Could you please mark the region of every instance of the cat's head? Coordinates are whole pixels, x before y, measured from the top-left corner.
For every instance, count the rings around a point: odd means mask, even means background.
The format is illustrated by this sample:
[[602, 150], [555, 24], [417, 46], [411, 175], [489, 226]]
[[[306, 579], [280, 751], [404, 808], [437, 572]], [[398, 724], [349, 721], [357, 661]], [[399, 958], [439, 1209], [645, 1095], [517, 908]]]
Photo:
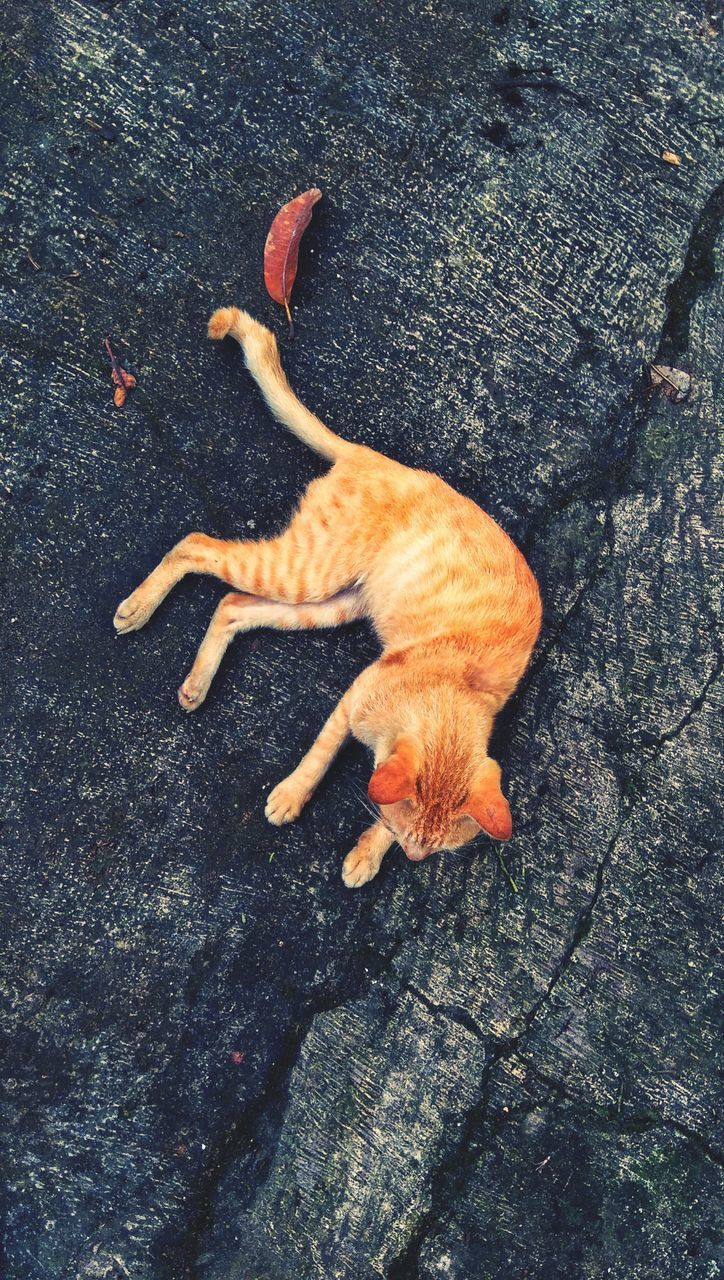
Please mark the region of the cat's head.
[[496, 840], [508, 840], [512, 833], [512, 820], [509, 806], [500, 787], [501, 770], [497, 763], [486, 755], [477, 760], [459, 752], [452, 743], [448, 749], [426, 750], [424, 742], [411, 735], [402, 734], [397, 739], [389, 756], [377, 765], [368, 786], [369, 797], [376, 805], [409, 859], [419, 862], [438, 850], [459, 848], [483, 831]]

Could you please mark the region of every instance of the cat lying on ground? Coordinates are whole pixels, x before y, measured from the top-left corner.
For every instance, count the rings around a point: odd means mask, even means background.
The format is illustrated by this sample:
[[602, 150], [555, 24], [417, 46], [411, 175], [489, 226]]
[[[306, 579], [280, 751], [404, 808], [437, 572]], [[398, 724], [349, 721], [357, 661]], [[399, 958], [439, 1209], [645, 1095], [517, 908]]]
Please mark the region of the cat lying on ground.
[[290, 630], [334, 626], [369, 616], [384, 648], [381, 657], [357, 677], [296, 769], [272, 790], [265, 809], [269, 821], [277, 825], [296, 819], [350, 733], [373, 750], [375, 766], [367, 791], [380, 816], [343, 861], [343, 880], [351, 888], [374, 878], [388, 849], [397, 840], [412, 861], [465, 844], [482, 830], [495, 839], [506, 840], [512, 833], [511, 813], [500, 786], [501, 769], [486, 753], [494, 719], [525, 671], [541, 626], [541, 605], [537, 582], [522, 555], [493, 519], [433, 474], [408, 468], [366, 447], [342, 440], [301, 404], [285, 379], [273, 334], [235, 306], [216, 310], [207, 326], [210, 338], [235, 337], [243, 347], [246, 363], [275, 417], [332, 464], [330, 471], [310, 484], [284, 534], [260, 541], [222, 541], [197, 532], [184, 537], [118, 609], [113, 624], [123, 634], [141, 628], [174, 585], [189, 572], [215, 575], [236, 588], [219, 603], [191, 670], [179, 691], [180, 706], [191, 712], [202, 704], [225, 651], [235, 633], [266, 626]]

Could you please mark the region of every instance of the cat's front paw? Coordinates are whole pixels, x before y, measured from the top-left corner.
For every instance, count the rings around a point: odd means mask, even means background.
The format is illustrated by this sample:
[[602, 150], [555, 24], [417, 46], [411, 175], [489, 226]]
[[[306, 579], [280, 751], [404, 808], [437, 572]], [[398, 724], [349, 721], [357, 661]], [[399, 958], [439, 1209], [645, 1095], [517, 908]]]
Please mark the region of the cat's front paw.
[[113, 624], [117, 632], [122, 634], [142, 628], [148, 620], [154, 610], [154, 605], [140, 589], [134, 592], [119, 605], [113, 620]]
[[370, 850], [368, 845], [362, 839], [345, 858], [342, 868], [342, 879], [347, 888], [361, 887], [375, 877], [380, 869], [381, 861]]
[[265, 814], [269, 822], [275, 825], [280, 825], [294, 821], [300, 814], [309, 797], [309, 790], [296, 779], [293, 774], [277, 785], [269, 795], [265, 809]]

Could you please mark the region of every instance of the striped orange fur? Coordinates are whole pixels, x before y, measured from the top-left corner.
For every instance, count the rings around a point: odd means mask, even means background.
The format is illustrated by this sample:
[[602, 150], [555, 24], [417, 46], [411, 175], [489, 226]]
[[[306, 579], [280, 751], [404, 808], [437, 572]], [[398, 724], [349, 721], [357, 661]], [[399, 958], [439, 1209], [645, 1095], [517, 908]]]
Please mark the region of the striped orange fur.
[[173, 586], [189, 571], [215, 575], [235, 588], [220, 603], [178, 698], [185, 710], [195, 710], [203, 701], [227, 646], [237, 632], [267, 626], [290, 630], [332, 626], [368, 616], [381, 640], [382, 654], [351, 686], [294, 772], [272, 791], [265, 808], [270, 822], [294, 821], [350, 733], [371, 748], [376, 765], [368, 789], [381, 815], [344, 861], [343, 879], [351, 887], [374, 877], [387, 850], [396, 839], [415, 862], [436, 851], [464, 845], [482, 829], [495, 839], [508, 839], [512, 829], [510, 810], [501, 788], [500, 769], [487, 750], [495, 715], [509, 698], [525, 670], [541, 626], [541, 602], [536, 580], [520, 552], [493, 519], [433, 474], [408, 468], [366, 447], [340, 439], [297, 400], [284, 375], [273, 335], [241, 310], [233, 307], [216, 310], [209, 323], [209, 336], [218, 340], [230, 334], [241, 343], [247, 365], [275, 417], [332, 464], [328, 473], [310, 484], [284, 534], [261, 541], [221, 541], [196, 532], [182, 539], [117, 611], [114, 623], [120, 633], [140, 629]]

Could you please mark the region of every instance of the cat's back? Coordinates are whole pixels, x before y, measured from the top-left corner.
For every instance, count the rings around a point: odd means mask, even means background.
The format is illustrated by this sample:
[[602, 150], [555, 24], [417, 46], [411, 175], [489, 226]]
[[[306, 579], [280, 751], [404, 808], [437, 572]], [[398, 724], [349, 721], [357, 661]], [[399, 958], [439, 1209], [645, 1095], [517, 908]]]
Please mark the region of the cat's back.
[[376, 625], [385, 644], [407, 641], [428, 630], [470, 629], [506, 637], [506, 645], [519, 649], [523, 666], [538, 636], [541, 620], [541, 599], [536, 579], [521, 552], [497, 522], [469, 498], [463, 496], [435, 474], [408, 468], [384, 458], [379, 464], [369, 458], [368, 464], [376, 474], [376, 499], [371, 501], [368, 517], [380, 536], [366, 579]]
[[353, 456], [334, 466], [335, 490], [340, 495], [358, 498], [363, 505], [367, 524], [377, 532], [377, 541], [394, 540], [402, 545], [409, 539], [422, 536], [430, 539], [440, 553], [447, 545], [451, 551], [465, 549], [474, 557], [494, 555], [503, 559], [521, 556], [512, 541], [496, 521], [472, 500], [461, 494], [435, 473], [408, 466], [364, 446], [358, 446]]
[[[368, 507], [369, 524], [381, 534], [380, 559], [384, 561], [403, 559], [407, 562], [422, 554], [433, 563], [461, 573], [467, 568], [474, 579], [480, 572], [536, 581], [522, 554], [499, 524], [473, 500], [461, 494], [435, 473], [411, 468], [366, 449], [367, 459], [358, 459], [358, 469], [369, 467], [375, 477], [374, 495]], [[354, 484], [354, 472], [350, 469], [350, 478]]]

